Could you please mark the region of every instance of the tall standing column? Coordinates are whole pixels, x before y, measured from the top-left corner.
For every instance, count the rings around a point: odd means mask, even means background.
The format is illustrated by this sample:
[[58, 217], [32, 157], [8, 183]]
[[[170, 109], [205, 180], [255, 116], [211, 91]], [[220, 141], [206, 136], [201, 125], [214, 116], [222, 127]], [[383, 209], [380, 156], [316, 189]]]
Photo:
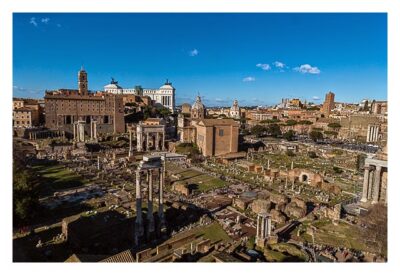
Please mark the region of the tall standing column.
[[367, 202], [368, 198], [369, 176], [369, 167], [365, 167], [364, 174], [363, 188], [361, 202]]
[[148, 187], [149, 185], [148, 192], [148, 209], [147, 213], [148, 227], [148, 233], [153, 233], [154, 231], [154, 226], [153, 207], [153, 170], [150, 169], [148, 172], [149, 179], [148, 182]]
[[132, 155], [132, 132], [133, 131], [129, 130], [129, 157], [133, 156]]
[[379, 201], [379, 197], [381, 181], [381, 166], [376, 166], [375, 176], [374, 181], [374, 186], [373, 197], [372, 204], [380, 202]]
[[271, 235], [271, 228], [272, 230], [271, 226], [272, 227], [271, 219], [268, 215], [266, 218], [266, 224], [267, 228], [266, 233], [267, 234], [266, 237], [270, 237]]
[[94, 140], [97, 141], [97, 121], [93, 121], [93, 128], [94, 134], [93, 132], [94, 136]]
[[264, 239], [265, 237], [265, 220], [264, 216], [261, 216], [261, 238]]
[[371, 140], [371, 132], [372, 128], [371, 125], [368, 125], [367, 136], [367, 140], [365, 141], [370, 142]]
[[160, 170], [159, 177], [160, 177], [159, 184], [159, 207], [158, 212], [160, 223], [161, 231], [165, 225], [164, 211], [163, 208], [163, 192], [164, 180], [165, 180], [163, 171], [164, 171], [165, 168], [163, 166]]
[[156, 133], [156, 137], [155, 144], [156, 142], [155, 147], [156, 151], [159, 151], [160, 147], [159, 149], [159, 140], [160, 142], [159, 137], [159, 132]]
[[149, 148], [149, 144], [150, 140], [149, 133], [146, 133], [146, 151], [150, 151]]
[[77, 137], [76, 129], [76, 125], [77, 124], [73, 123], [73, 140], [76, 141], [76, 135]]
[[137, 134], [137, 150], [138, 152], [142, 152], [143, 150], [143, 137], [142, 133], [138, 131]]
[[136, 173], [136, 212], [135, 231], [135, 245], [139, 245], [140, 238], [143, 236], [143, 232], [142, 213], [142, 201], [141, 194], [140, 181], [141, 173], [140, 175], [140, 170], [137, 170]]
[[90, 140], [93, 140], [94, 139], [93, 128], [93, 123], [94, 122], [90, 121]]
[[165, 130], [162, 135], [162, 151], [166, 150], [165, 149]]
[[368, 200], [372, 199], [372, 192], [373, 194], [372, 190], [374, 179], [374, 175], [375, 171], [370, 169], [369, 173], [368, 186], [368, 191], [367, 198]]
[[375, 140], [373, 141], [377, 142], [379, 138], [379, 125], [376, 126]]
[[80, 142], [85, 142], [85, 131], [84, 126], [85, 128], [85, 123], [81, 122], [79, 125], [79, 138]]

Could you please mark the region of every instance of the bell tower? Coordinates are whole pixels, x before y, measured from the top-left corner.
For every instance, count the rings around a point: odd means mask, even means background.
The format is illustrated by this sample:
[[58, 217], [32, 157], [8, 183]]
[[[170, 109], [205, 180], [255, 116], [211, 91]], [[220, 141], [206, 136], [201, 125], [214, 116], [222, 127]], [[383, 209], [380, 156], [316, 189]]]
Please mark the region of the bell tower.
[[80, 72], [79, 70], [78, 75], [78, 84], [79, 94], [82, 95], [87, 95], [88, 93], [88, 85], [87, 74], [82, 65]]

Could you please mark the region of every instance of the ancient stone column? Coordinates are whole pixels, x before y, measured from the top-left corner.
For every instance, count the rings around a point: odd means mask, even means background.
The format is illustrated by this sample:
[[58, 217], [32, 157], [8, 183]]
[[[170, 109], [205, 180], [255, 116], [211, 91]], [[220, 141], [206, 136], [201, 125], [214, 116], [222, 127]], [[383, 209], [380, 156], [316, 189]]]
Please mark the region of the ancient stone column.
[[149, 178], [148, 183], [149, 188], [148, 189], [148, 209], [147, 213], [148, 227], [148, 233], [150, 233], [154, 232], [154, 226], [153, 207], [153, 170], [149, 170], [148, 173]]
[[137, 151], [139, 152], [143, 151], [143, 147], [142, 147], [143, 145], [142, 134], [143, 133], [139, 132], [137, 134]]
[[164, 171], [165, 167], [163, 167], [160, 169], [159, 178], [160, 176], [159, 185], [159, 206], [158, 213], [160, 221], [160, 223], [162, 226], [165, 222], [164, 218], [163, 201], [163, 193], [164, 179], [165, 181], [164, 175]]
[[149, 139], [149, 133], [146, 133], [146, 151], [150, 151], [149, 146], [150, 137]]
[[132, 155], [132, 132], [133, 131], [129, 130], [129, 157], [133, 156]]
[[158, 152], [159, 150], [159, 132], [157, 132], [156, 135], [156, 139], [155, 144], [156, 142], [155, 147], [155, 148]]
[[381, 166], [376, 166], [376, 168], [374, 180], [373, 200], [372, 201], [373, 204], [379, 202], [379, 194], [381, 182]]
[[361, 202], [367, 202], [368, 198], [368, 194], [369, 180], [369, 167], [365, 167], [364, 173], [363, 190], [362, 195]]
[[261, 216], [261, 238], [265, 238], [265, 220], [264, 216]]
[[165, 149], [165, 130], [162, 135], [162, 151], [166, 150]]
[[267, 225], [266, 237], [270, 237], [271, 235], [272, 224], [271, 223], [271, 219], [268, 215], [266, 218], [266, 227]]
[[93, 121], [93, 126], [94, 134], [93, 132], [94, 136], [94, 140], [97, 141], [97, 121]]
[[76, 123], [73, 123], [73, 140], [76, 141], [77, 139], [76, 127]]
[[260, 236], [260, 217], [258, 214], [257, 218], [256, 229], [256, 238], [257, 240]]
[[81, 142], [85, 142], [85, 133], [84, 129], [85, 123], [81, 122], [80, 124], [79, 122], [79, 141]]
[[372, 192], [373, 194], [372, 190], [374, 179], [374, 175], [375, 171], [371, 169], [370, 169], [369, 173], [368, 186], [368, 191], [367, 198], [368, 200], [372, 199]]
[[90, 125], [90, 140], [93, 140], [94, 136], [93, 138], [94, 135], [93, 134], [93, 123], [91, 120]]
[[142, 213], [142, 206], [141, 187], [140, 188], [141, 181], [140, 179], [141, 175], [140, 170], [137, 170], [136, 173], [136, 212], [135, 231], [135, 245], [139, 245], [140, 238], [142, 237], [144, 232], [143, 233]]

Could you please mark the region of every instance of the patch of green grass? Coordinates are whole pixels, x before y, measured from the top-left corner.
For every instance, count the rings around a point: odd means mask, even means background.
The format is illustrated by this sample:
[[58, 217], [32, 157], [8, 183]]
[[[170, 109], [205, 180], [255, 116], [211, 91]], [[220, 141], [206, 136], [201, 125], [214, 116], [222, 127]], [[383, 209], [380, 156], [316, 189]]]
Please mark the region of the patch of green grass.
[[277, 243], [277, 244], [270, 245], [272, 249], [281, 253], [283, 253], [286, 255], [292, 256], [302, 261], [306, 261], [308, 260], [308, 256], [302, 251], [295, 246], [296, 245], [285, 243]]
[[46, 165], [37, 165], [32, 168], [39, 176], [39, 184], [38, 188], [41, 196], [50, 195], [55, 191], [69, 188], [82, 186], [89, 183], [88, 181], [84, 179], [80, 176], [67, 169], [63, 166], [59, 164], [50, 164]]
[[188, 169], [179, 173], [178, 174], [182, 177], [178, 180], [174, 182], [182, 183], [186, 183], [184, 182], [190, 183], [197, 184], [198, 188], [198, 190], [202, 192], [206, 192], [210, 190], [215, 188], [219, 188], [223, 187], [227, 185], [227, 182], [226, 182], [222, 180], [203, 173], [190, 169]]
[[231, 239], [219, 224], [215, 222], [205, 227], [202, 227], [197, 230], [196, 231], [196, 235], [201, 235], [205, 239], [210, 239], [212, 243], [213, 242], [220, 241], [227, 241], [231, 240]]
[[[341, 222], [337, 225], [333, 225], [333, 224], [325, 220], [321, 220], [313, 223], [318, 229], [315, 235], [315, 242], [319, 244], [323, 244], [332, 246], [337, 247], [345, 247], [363, 251], [378, 252], [372, 247], [368, 247], [365, 243], [364, 239], [362, 239], [356, 226]], [[311, 242], [312, 240], [311, 236], [305, 233], [304, 232], [301, 236], [302, 239], [306, 241]]]
[[286, 257], [286, 255], [280, 252], [269, 249], [265, 249], [264, 251], [264, 255], [269, 262], [283, 262]]

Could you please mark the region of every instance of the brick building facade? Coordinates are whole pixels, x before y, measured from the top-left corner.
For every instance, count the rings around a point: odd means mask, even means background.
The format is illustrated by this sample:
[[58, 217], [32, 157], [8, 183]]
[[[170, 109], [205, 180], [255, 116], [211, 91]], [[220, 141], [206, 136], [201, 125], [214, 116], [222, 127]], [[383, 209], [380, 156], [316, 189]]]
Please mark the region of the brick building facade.
[[45, 111], [46, 109], [45, 119], [47, 128], [52, 129], [62, 130], [69, 134], [73, 134], [73, 126], [74, 122], [81, 121], [85, 122], [84, 131], [85, 129], [85, 135], [89, 135], [90, 131], [90, 125], [91, 121], [97, 121], [97, 131], [99, 134], [106, 133], [120, 133], [125, 131], [124, 114], [124, 106], [123, 97], [119, 95], [99, 93], [92, 93], [88, 92], [87, 75], [85, 71], [81, 70], [78, 74], [78, 90], [68, 89], [61, 89], [54, 91], [46, 91], [45, 98]]

